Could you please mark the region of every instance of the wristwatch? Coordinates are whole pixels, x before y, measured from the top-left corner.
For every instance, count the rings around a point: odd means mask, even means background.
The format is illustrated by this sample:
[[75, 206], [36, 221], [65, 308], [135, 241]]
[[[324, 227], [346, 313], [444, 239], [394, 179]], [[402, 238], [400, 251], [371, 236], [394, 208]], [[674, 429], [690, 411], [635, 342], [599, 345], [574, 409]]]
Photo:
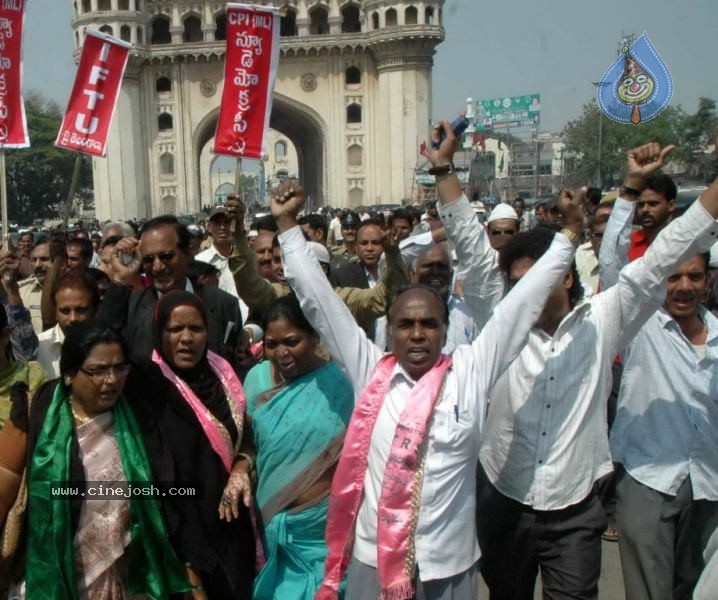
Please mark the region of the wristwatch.
[[436, 166], [429, 169], [428, 173], [436, 177], [445, 175], [456, 172], [455, 166], [451, 162], [440, 166]]

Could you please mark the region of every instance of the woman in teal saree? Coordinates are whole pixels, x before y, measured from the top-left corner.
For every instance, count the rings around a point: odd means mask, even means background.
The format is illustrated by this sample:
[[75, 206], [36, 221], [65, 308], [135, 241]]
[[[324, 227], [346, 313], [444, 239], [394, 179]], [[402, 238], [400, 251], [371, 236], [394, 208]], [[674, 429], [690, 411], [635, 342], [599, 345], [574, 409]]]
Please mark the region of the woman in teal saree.
[[257, 447], [257, 500], [265, 527], [265, 549], [268, 561], [255, 580], [253, 597], [257, 600], [280, 599], [311, 600], [323, 579], [326, 550], [324, 535], [331, 478], [340, 453], [354, 401], [352, 387], [337, 366], [317, 355], [318, 337], [306, 320], [295, 296], [281, 297], [267, 312], [264, 323], [266, 360], [253, 368], [244, 381], [248, 412]]

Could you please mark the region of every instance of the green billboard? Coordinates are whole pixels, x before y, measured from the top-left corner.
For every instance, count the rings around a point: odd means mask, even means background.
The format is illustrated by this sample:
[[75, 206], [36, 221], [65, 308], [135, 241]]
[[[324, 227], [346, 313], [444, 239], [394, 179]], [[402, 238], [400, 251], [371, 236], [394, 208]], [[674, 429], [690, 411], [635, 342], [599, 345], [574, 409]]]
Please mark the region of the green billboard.
[[489, 99], [483, 99], [476, 102], [476, 128], [480, 131], [503, 129], [515, 127], [538, 127], [540, 120], [540, 94], [533, 94]]

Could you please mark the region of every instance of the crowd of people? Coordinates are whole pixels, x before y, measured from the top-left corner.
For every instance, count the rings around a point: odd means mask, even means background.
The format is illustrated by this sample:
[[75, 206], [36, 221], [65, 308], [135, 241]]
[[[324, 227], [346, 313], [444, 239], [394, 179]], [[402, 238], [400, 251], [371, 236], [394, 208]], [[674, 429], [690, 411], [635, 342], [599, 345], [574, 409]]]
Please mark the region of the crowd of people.
[[447, 121], [431, 132], [436, 144], [430, 155], [438, 198], [422, 211], [410, 206], [371, 216], [363, 207], [324, 215], [304, 212], [304, 192], [297, 181], [283, 182], [270, 196], [271, 214], [249, 222], [236, 195], [209, 211], [206, 232], [166, 214], [141, 223], [106, 223], [98, 236], [79, 231], [36, 238], [31, 233], [0, 253], [2, 283], [0, 329], [0, 589], [11, 598], [179, 598], [475, 600], [482, 575], [492, 600], [531, 600], [539, 574], [545, 599], [597, 599], [602, 540], [618, 541], [627, 599], [718, 598], [718, 321], [711, 311], [711, 250], [718, 237], [718, 180], [680, 215], [673, 181], [659, 172], [672, 148], [650, 143], [627, 152], [624, 184], [617, 193], [562, 190], [553, 201], [529, 209], [520, 198], [489, 211], [464, 195], [451, 163], [458, 142]]

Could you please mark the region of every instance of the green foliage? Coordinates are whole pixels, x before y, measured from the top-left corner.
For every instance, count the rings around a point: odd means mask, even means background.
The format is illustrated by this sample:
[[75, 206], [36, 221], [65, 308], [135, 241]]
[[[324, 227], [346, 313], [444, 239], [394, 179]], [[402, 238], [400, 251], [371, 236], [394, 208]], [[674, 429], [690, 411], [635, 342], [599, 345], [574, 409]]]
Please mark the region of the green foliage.
[[[61, 216], [70, 186], [76, 153], [54, 147], [54, 143], [62, 121], [62, 111], [55, 102], [47, 101], [40, 93], [32, 92], [25, 96], [25, 104], [31, 147], [26, 149], [12, 150], [6, 151], [8, 200], [8, 209], [10, 220], [22, 224], [31, 224], [34, 219]], [[92, 202], [92, 171], [91, 160], [84, 154], [77, 195], [85, 205]]]
[[718, 132], [718, 120], [715, 102], [701, 97], [697, 113], [687, 116], [680, 106], [667, 108], [656, 118], [636, 126], [616, 123], [603, 115], [594, 100], [584, 106], [582, 114], [579, 118], [566, 124], [563, 133], [568, 174], [568, 181], [571, 185], [596, 184], [598, 171], [599, 121], [601, 128], [601, 179], [604, 187], [616, 185], [621, 182], [627, 150], [651, 141], [656, 141], [662, 144], [677, 144], [678, 148], [670, 155], [675, 170], [697, 180], [702, 180], [714, 169], [715, 155], [706, 153]]

